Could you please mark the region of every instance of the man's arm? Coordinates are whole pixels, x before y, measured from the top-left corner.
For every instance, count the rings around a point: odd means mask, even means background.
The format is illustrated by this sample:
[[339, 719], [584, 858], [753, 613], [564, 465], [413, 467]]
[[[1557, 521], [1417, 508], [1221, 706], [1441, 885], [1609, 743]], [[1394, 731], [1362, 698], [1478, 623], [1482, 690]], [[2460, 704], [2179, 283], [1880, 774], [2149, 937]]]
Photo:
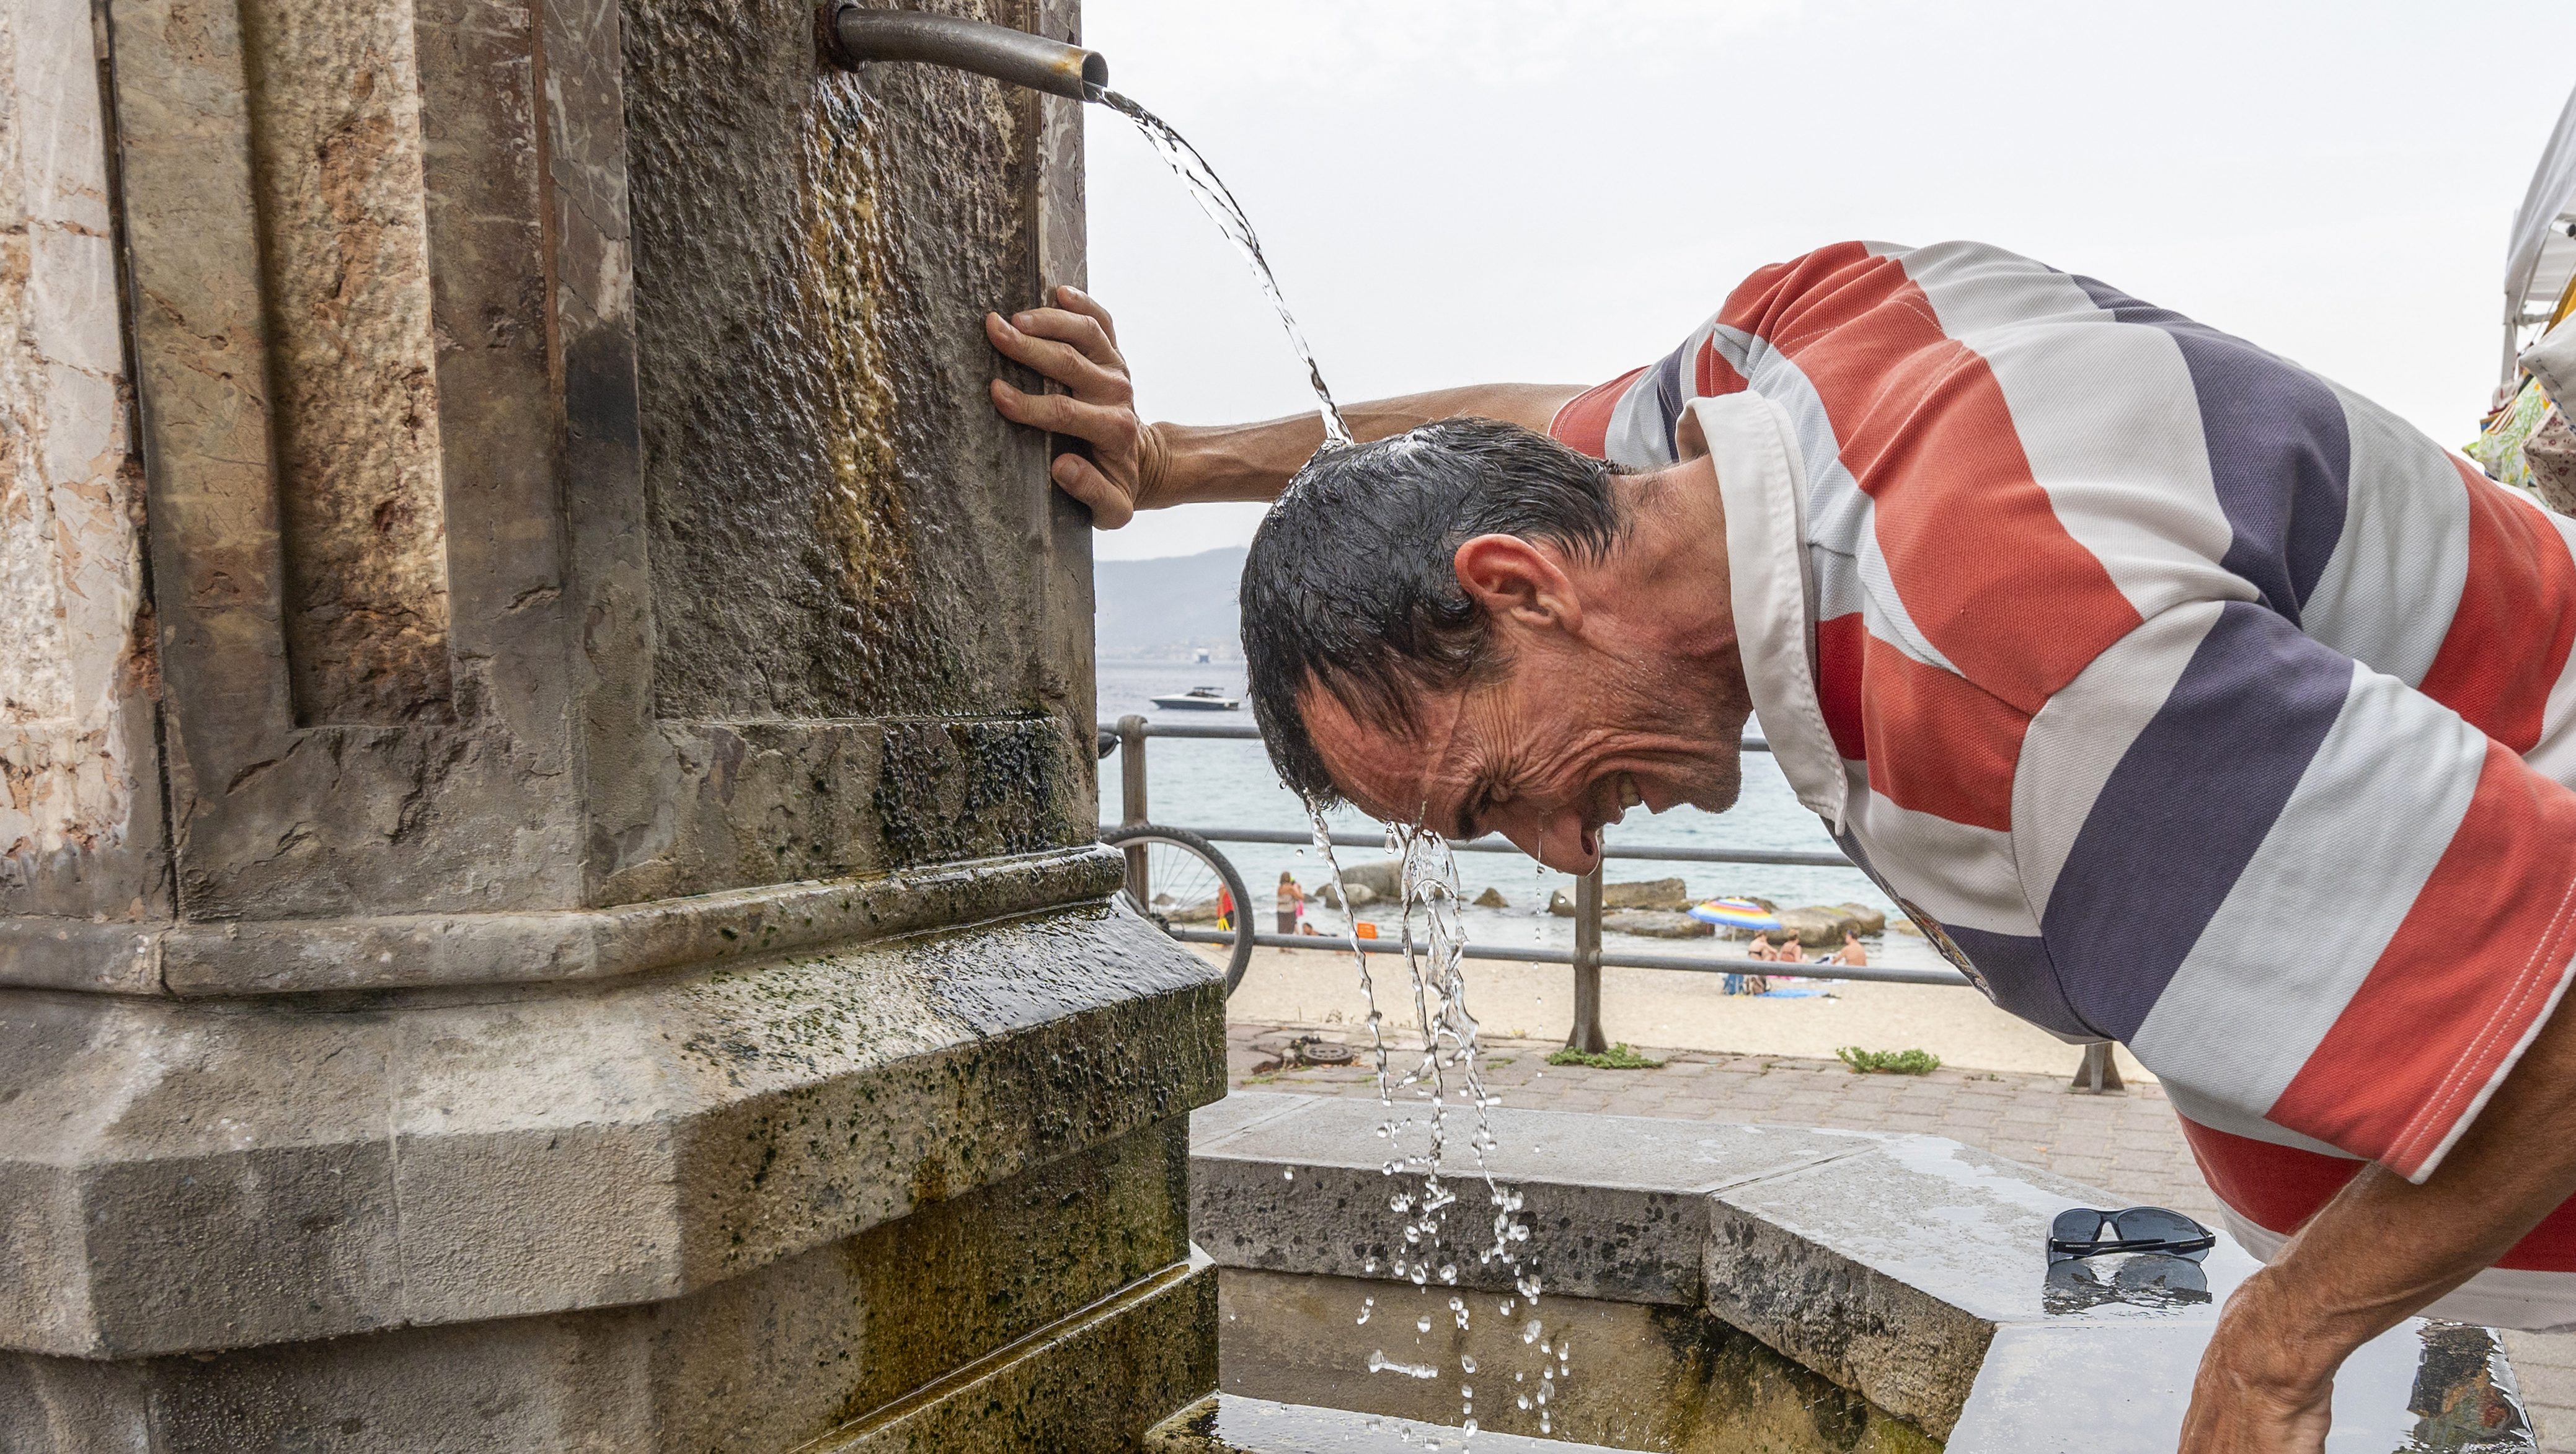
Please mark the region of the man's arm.
[[2275, 1259], [2231, 1296], [2200, 1367], [2181, 1447], [2185, 1454], [2248, 1454], [2320, 1449], [2328, 1428], [2333, 1372], [2351, 1352], [2488, 1267], [2576, 1190], [2576, 1022], [2562, 1010], [2545, 1021], [2521, 1059], [2433, 1175], [2419, 1186], [2376, 1164], [2364, 1169], [2296, 1234]]
[[[990, 386], [995, 407], [1009, 420], [1089, 442], [1093, 457], [1067, 453], [1052, 462], [1053, 479], [1090, 508], [1100, 528], [1117, 528], [1139, 510], [1206, 501], [1267, 501], [1275, 498], [1323, 441], [1322, 422], [1312, 413], [1254, 424], [1199, 427], [1144, 423], [1135, 411], [1132, 380], [1116, 345], [1113, 319], [1101, 303], [1065, 286], [1056, 292], [1058, 305], [985, 321], [994, 348], [1064, 387], [1063, 394], [1029, 394], [998, 378]], [[1490, 417], [1544, 432], [1561, 406], [1582, 392], [1584, 385], [1500, 384], [1462, 387], [1344, 406], [1345, 420], [1360, 441], [1382, 438], [1433, 420], [1463, 416]]]

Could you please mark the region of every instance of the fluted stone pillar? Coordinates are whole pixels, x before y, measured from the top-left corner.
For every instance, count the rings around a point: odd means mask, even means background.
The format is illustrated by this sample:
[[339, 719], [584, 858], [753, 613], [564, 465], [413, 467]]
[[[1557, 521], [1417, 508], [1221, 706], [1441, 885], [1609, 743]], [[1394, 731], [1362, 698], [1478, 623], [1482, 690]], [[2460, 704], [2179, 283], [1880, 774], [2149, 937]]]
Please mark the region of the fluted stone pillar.
[[[1186, 1259], [1186, 1111], [1222, 1094], [1221, 997], [1203, 964], [1109, 904], [1121, 864], [1096, 846], [1086, 523], [1046, 482], [1044, 443], [991, 416], [979, 316], [1081, 275], [1079, 123], [1070, 104], [923, 67], [830, 71], [798, 0], [27, 0], [1, 21], [0, 300], [16, 322], [0, 359], [0, 1267], [0, 1449], [80, 1451], [1107, 1449], [1214, 1383], [1212, 1286]], [[1070, 36], [1074, 0], [999, 0], [983, 17]]]

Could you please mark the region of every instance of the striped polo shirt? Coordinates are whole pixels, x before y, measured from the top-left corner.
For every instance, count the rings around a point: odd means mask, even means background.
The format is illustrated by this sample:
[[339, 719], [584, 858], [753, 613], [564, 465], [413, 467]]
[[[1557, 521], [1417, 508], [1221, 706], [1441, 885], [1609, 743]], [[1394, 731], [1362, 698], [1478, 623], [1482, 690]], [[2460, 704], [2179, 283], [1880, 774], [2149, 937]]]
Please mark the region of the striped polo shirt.
[[[2568, 521], [2497, 485], [2383, 409], [2280, 357], [2098, 282], [1975, 243], [1903, 248], [1852, 242], [1760, 270], [1665, 358], [1581, 395], [1552, 424], [1556, 438], [1631, 468], [1671, 464], [1686, 413], [1704, 433], [1723, 495], [1736, 620], [1755, 712], [1791, 785], [1849, 853], [1997, 1005], [2071, 1039], [2118, 1039], [2160, 1077], [2239, 1240], [2267, 1256], [2368, 1160], [2420, 1181], [2436, 1168], [2555, 1005], [2568, 980], [2576, 912], [2575, 567]], [[2576, 1323], [2576, 1202], [2447, 1300], [2440, 1314], [2519, 1327]]]

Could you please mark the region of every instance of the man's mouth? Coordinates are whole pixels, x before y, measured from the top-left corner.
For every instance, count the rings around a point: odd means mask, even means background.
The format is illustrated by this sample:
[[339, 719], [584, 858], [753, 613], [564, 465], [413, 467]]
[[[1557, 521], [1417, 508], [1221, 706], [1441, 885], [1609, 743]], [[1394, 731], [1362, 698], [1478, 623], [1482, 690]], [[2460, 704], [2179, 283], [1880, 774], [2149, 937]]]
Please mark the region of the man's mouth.
[[1643, 795], [1632, 774], [1622, 772], [1616, 775], [1606, 784], [1601, 796], [1597, 826], [1604, 827], [1624, 821], [1626, 811], [1644, 804]]

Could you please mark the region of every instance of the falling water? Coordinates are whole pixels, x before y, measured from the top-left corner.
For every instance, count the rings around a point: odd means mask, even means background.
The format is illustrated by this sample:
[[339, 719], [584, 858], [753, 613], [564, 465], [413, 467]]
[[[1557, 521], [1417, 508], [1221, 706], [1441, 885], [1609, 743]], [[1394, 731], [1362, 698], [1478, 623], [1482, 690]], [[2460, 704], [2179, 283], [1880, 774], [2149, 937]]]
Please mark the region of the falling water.
[[[1430, 1296], [1433, 1284], [1456, 1287], [1461, 1257], [1469, 1253], [1510, 1281], [1516, 1293], [1495, 1306], [1507, 1319], [1524, 1300], [1534, 1314], [1542, 1292], [1520, 1191], [1496, 1180], [1487, 1156], [1497, 1145], [1489, 1110], [1500, 1101], [1483, 1084], [1476, 1021], [1468, 1009], [1463, 971], [1464, 931], [1457, 869], [1452, 848], [1439, 834], [1417, 825], [1389, 827], [1387, 849], [1400, 857], [1401, 949], [1413, 998], [1413, 1029], [1422, 1042], [1419, 1058], [1398, 1073], [1366, 954], [1359, 944], [1357, 912], [1346, 908], [1352, 954], [1363, 994], [1380, 1105], [1392, 1114], [1400, 1092], [1429, 1103], [1427, 1123], [1390, 1114], [1377, 1130], [1390, 1144], [1382, 1169], [1389, 1178], [1420, 1174], [1419, 1189], [1392, 1192], [1388, 1207], [1402, 1219], [1389, 1274]], [[1452, 1237], [1447, 1210], [1459, 1202], [1449, 1164], [1449, 1110], [1458, 1098], [1474, 1109], [1474, 1126], [1467, 1143], [1492, 1212], [1489, 1230]], [[1351, 903], [1325, 817], [1310, 804], [1313, 839], [1342, 905]], [[1530, 1317], [1522, 1341], [1540, 1346], [1540, 1404], [1544, 1405], [1563, 1366], [1549, 1367], [1541, 1320]], [[1451, 1293], [1445, 1308], [1461, 1333], [1471, 1327], [1472, 1309], [1463, 1294]], [[1406, 1154], [1401, 1145], [1406, 1129], [1425, 1124], [1428, 1146], [1418, 1154]], [[1471, 1388], [1462, 1384], [1462, 1419], [1471, 1436], [1477, 1426]], [[1461, 1373], [1474, 1374], [1475, 1360], [1462, 1354]], [[1427, 1333], [1433, 1321], [1428, 1313], [1417, 1319], [1417, 1329]], [[1475, 1235], [1491, 1236], [1482, 1248], [1472, 1245]], [[1537, 1414], [1544, 1430], [1548, 1416], [1543, 1406]], [[1374, 1303], [1359, 1314], [1365, 1323]]]
[[1195, 201], [1249, 264], [1307, 370], [1309, 384], [1316, 397], [1328, 446], [1347, 446], [1355, 442], [1323, 378], [1315, 356], [1290, 309], [1245, 212], [1203, 156], [1180, 133], [1132, 99], [1116, 91], [1099, 88], [1091, 98], [1130, 119], [1187, 188]]
[[[1388, 1207], [1402, 1219], [1388, 1272], [1429, 1298], [1460, 1283], [1460, 1262], [1469, 1254], [1512, 1286], [1514, 1295], [1497, 1301], [1496, 1312], [1508, 1320], [1524, 1302], [1533, 1314], [1542, 1291], [1520, 1191], [1497, 1182], [1487, 1157], [1497, 1144], [1488, 1113], [1497, 1102], [1482, 1081], [1477, 1023], [1468, 1009], [1462, 965], [1465, 938], [1457, 868], [1450, 846], [1439, 834], [1418, 826], [1390, 826], [1387, 849], [1401, 858], [1402, 952], [1412, 992], [1412, 1029], [1421, 1037], [1420, 1057], [1399, 1073], [1394, 1063], [1374, 980], [1351, 913], [1350, 946], [1367, 1009], [1366, 1021], [1380, 1104], [1390, 1113], [1377, 1130], [1388, 1141], [1387, 1178], [1421, 1176], [1418, 1189], [1392, 1192]], [[1202, 155], [1173, 128], [1127, 96], [1103, 88], [1089, 98], [1129, 117], [1250, 266], [1307, 370], [1329, 449], [1355, 442], [1242, 208]], [[1537, 1342], [1540, 1354], [1537, 1415], [1542, 1433], [1548, 1428], [1547, 1402], [1565, 1369], [1561, 1346], [1552, 1365], [1540, 1320], [1529, 1317], [1523, 1342]], [[1491, 1208], [1490, 1226], [1452, 1233], [1448, 1221], [1466, 1175], [1481, 1183]], [[1474, 1110], [1472, 1174], [1451, 1167], [1449, 1111], [1462, 1098]], [[1324, 818], [1310, 803], [1314, 841], [1341, 904], [1351, 903]], [[1432, 1379], [1437, 1369], [1390, 1359], [1379, 1349], [1368, 1359], [1370, 1370]], [[1445, 1310], [1459, 1332], [1469, 1329], [1473, 1310], [1463, 1292], [1448, 1292]], [[1393, 1114], [1399, 1093], [1429, 1103], [1427, 1123]], [[1472, 1385], [1460, 1384], [1463, 1429], [1471, 1439], [1477, 1430]], [[1405, 1130], [1423, 1124], [1428, 1146], [1411, 1155], [1402, 1148]], [[1365, 1299], [1354, 1322], [1365, 1325], [1377, 1309]], [[1428, 1311], [1413, 1321], [1426, 1335], [1434, 1322]], [[1475, 1359], [1461, 1355], [1461, 1374], [1475, 1373]]]

